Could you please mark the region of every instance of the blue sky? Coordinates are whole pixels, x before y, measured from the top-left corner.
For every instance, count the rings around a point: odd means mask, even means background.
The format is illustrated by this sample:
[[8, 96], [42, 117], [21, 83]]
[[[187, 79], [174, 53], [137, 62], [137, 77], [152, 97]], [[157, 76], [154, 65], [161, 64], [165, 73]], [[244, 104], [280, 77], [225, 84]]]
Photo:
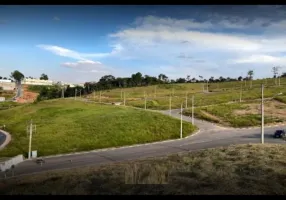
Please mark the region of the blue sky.
[[116, 76], [128, 76], [139, 71], [145, 74], [156, 76], [162, 72], [172, 79], [189, 76], [198, 78], [201, 74], [204, 78], [224, 76], [237, 77], [241, 75], [245, 76], [248, 70], [252, 69], [256, 78], [272, 76], [271, 68], [277, 65], [281, 66], [280, 72], [285, 72], [286, 56], [286, 7], [273, 5], [263, 6], [154, 6], [125, 6], [0, 6], [0, 76], [9, 76], [10, 72], [16, 69], [20, 70], [27, 76], [39, 77], [42, 72], [48, 74], [51, 79], [77, 83], [89, 81], [97, 81], [101, 76], [109, 74]]

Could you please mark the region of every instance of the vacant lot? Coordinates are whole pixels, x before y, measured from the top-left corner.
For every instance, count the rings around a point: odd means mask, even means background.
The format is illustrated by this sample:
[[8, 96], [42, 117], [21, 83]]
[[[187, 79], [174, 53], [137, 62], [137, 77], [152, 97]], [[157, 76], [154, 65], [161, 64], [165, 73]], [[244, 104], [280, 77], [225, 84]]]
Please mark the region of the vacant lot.
[[[257, 102], [247, 103], [239, 103], [225, 104], [206, 107], [196, 108], [195, 111], [195, 116], [202, 119], [213, 122], [221, 124], [227, 126], [238, 127], [259, 126], [261, 123], [261, 110], [260, 103], [258, 100]], [[265, 124], [269, 124], [274, 123], [286, 121], [286, 104], [275, 101], [265, 101], [264, 106], [265, 120]], [[191, 109], [184, 110], [184, 114], [188, 116], [191, 114]]]
[[225, 148], [211, 149], [181, 154], [177, 154], [159, 158], [153, 158], [110, 165], [99, 167], [89, 167], [65, 171], [60, 171], [28, 176], [17, 179], [12, 179], [2, 182], [0, 189], [0, 194], [110, 194], [214, 194], [276, 194], [286, 195], [286, 164], [285, 157], [286, 145], [238, 145]]
[[[125, 95], [126, 105], [143, 108], [145, 103], [144, 98], [144, 94], [146, 94], [147, 104], [147, 109], [160, 110], [169, 109], [170, 103], [170, 95], [171, 97], [171, 107], [177, 109], [183, 103], [185, 108], [187, 96], [187, 106], [191, 106], [192, 102], [191, 97], [195, 95], [195, 106], [201, 106], [225, 103], [230, 102], [238, 102], [240, 99], [240, 91], [242, 86], [242, 92], [241, 99], [244, 101], [249, 101], [261, 98], [261, 90], [257, 80], [251, 89], [249, 85], [236, 81], [238, 82], [220, 83], [209, 83], [209, 93], [202, 93], [202, 83], [194, 83], [161, 85], [144, 87], [140, 87], [120, 89], [109, 90], [98, 92], [98, 91], [88, 96], [88, 98], [97, 102], [104, 102], [108, 103], [113, 102], [123, 102], [124, 96]], [[279, 93], [286, 93], [286, 88], [281, 86], [266, 85], [264, 91], [264, 97], [266, 98], [273, 97]], [[217, 89], [213, 89], [218, 86], [226, 88]]]
[[[39, 156], [81, 151], [103, 148], [112, 147], [170, 139], [179, 138], [180, 130], [180, 120], [158, 113], [130, 108], [102, 105], [87, 103], [71, 100], [51, 100], [37, 103], [20, 106], [6, 110], [0, 111], [0, 124], [5, 124], [8, 132], [12, 134], [12, 142], [2, 151], [0, 151], [0, 156], [14, 156], [18, 154], [22, 154], [27, 155], [29, 138], [26, 130], [28, 123], [31, 119], [36, 126], [36, 131], [33, 135], [32, 146], [32, 150], [38, 150]], [[184, 123], [183, 135], [186, 136], [191, 133], [196, 129], [189, 123]]]

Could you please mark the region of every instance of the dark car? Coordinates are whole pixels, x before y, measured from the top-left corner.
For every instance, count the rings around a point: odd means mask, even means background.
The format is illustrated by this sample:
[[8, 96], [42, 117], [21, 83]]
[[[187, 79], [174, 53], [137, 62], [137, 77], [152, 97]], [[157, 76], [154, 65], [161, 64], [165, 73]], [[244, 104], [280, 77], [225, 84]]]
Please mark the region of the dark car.
[[273, 137], [276, 138], [281, 138], [286, 136], [286, 134], [284, 130], [276, 130]]

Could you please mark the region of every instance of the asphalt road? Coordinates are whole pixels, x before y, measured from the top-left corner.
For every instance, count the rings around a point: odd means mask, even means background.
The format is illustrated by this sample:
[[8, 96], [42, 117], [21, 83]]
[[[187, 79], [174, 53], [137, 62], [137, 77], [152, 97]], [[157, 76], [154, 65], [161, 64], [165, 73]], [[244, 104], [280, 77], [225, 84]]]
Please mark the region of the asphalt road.
[[4, 143], [6, 139], [6, 135], [4, 134], [0, 131], [0, 146]]
[[[244, 129], [222, 128], [210, 123], [199, 120], [195, 120], [195, 124], [200, 128], [200, 132], [193, 136], [185, 139], [179, 140], [162, 142], [153, 144], [149, 144], [137, 146], [106, 150], [102, 150], [90, 152], [78, 153], [70, 155], [47, 157], [45, 158], [45, 163], [41, 165], [32, 160], [25, 161], [16, 166], [15, 171], [15, 176], [27, 175], [46, 171], [75, 168], [78, 167], [96, 165], [132, 160], [146, 157], [161, 156], [168, 154], [182, 152], [193, 151], [207, 148], [211, 148], [223, 146], [227, 146], [233, 144], [258, 143], [260, 142], [260, 129]], [[282, 139], [275, 139], [272, 137], [274, 130], [281, 128], [286, 128], [286, 126], [281, 127], [265, 128], [265, 143], [275, 143], [286, 144]], [[171, 114], [175, 117], [180, 118], [179, 110], [173, 110]], [[191, 118], [184, 116], [183, 120], [191, 122]], [[162, 111], [162, 113], [169, 115], [169, 111]], [[4, 173], [0, 173], [0, 178], [4, 177]], [[179, 135], [179, 129], [178, 131], [178, 137]]]

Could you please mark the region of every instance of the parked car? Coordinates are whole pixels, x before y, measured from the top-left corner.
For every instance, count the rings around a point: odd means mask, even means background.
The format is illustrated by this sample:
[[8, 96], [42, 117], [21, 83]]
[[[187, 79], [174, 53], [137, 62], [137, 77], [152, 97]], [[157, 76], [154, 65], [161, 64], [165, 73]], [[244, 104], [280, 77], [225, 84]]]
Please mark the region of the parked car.
[[275, 138], [279, 138], [286, 137], [286, 134], [284, 130], [276, 130], [273, 136]]

